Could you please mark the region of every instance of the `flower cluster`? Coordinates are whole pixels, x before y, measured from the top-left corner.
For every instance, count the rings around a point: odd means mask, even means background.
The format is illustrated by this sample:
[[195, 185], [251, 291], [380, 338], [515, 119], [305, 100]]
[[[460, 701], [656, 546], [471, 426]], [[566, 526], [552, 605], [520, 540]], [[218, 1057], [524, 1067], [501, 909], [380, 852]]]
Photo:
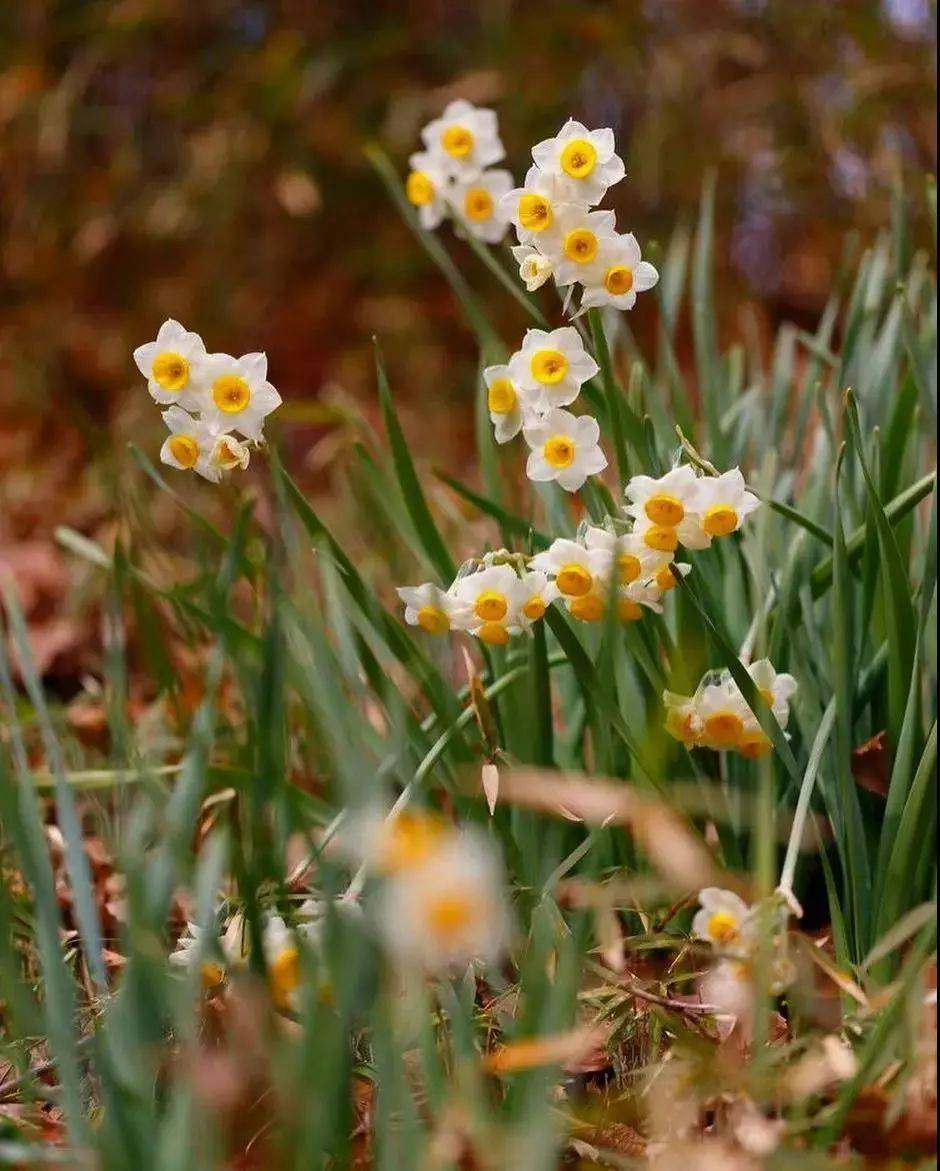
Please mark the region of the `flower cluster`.
[[236, 358], [224, 353], [208, 353], [200, 336], [171, 319], [162, 324], [155, 340], [136, 348], [133, 360], [148, 382], [148, 389], [155, 402], [167, 407], [162, 416], [170, 432], [159, 453], [163, 463], [180, 470], [192, 470], [212, 482], [218, 482], [227, 470], [247, 468], [250, 452], [245, 440], [261, 443], [265, 418], [281, 404], [280, 395], [267, 380], [267, 357], [261, 353], [252, 353]]
[[717, 476], [699, 475], [690, 465], [680, 465], [659, 478], [640, 475], [632, 478], [626, 486], [627, 512], [634, 520], [634, 531], [648, 548], [671, 554], [680, 545], [695, 551], [708, 547], [713, 539], [729, 535], [740, 528], [743, 520], [759, 506], [759, 499], [747, 490], [742, 473], [736, 468]]
[[410, 172], [406, 181], [406, 197], [417, 210], [421, 226], [434, 230], [449, 214], [470, 234], [488, 243], [496, 243], [503, 239], [509, 220], [502, 202], [514, 183], [510, 171], [492, 167], [505, 156], [494, 111], [475, 107], [464, 99], [450, 102], [441, 116], [428, 124], [421, 135], [425, 148], [409, 158]]
[[[688, 747], [706, 747], [721, 751], [736, 751], [750, 760], [770, 753], [772, 744], [728, 671], [706, 673], [692, 697], [664, 692], [663, 698], [666, 709], [666, 730]], [[748, 665], [747, 670], [781, 728], [785, 730], [789, 717], [789, 702], [798, 687], [792, 675], [776, 672], [769, 660], [763, 659]]]

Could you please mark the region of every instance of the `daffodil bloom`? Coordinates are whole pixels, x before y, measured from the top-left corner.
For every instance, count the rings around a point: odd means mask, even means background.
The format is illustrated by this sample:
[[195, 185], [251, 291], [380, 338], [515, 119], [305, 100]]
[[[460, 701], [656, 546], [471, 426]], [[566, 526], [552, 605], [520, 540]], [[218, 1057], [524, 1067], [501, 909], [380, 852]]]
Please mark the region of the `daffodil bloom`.
[[580, 336], [574, 327], [568, 326], [549, 331], [531, 329], [526, 332], [521, 349], [512, 355], [509, 362], [510, 374], [515, 384], [525, 390], [535, 392], [534, 407], [544, 409], [569, 405], [577, 398], [582, 385], [598, 373], [599, 367], [585, 349]]
[[248, 447], [234, 436], [228, 433], [214, 436], [209, 459], [209, 463], [211, 467], [219, 469], [224, 472], [237, 468], [243, 470], [247, 468], [249, 462], [250, 454]]
[[493, 110], [476, 107], [466, 100], [457, 100], [448, 104], [440, 117], [430, 122], [420, 134], [428, 152], [453, 176], [467, 176], [491, 166], [501, 160], [505, 153], [499, 134], [496, 114]]
[[698, 516], [694, 511], [694, 503], [697, 497], [698, 478], [690, 465], [680, 465], [659, 478], [642, 475], [633, 476], [626, 485], [625, 492], [628, 502], [625, 512], [634, 518], [637, 538], [647, 547], [657, 552], [671, 554], [681, 543], [692, 548], [704, 547], [709, 539], [703, 538]]
[[706, 683], [699, 691], [696, 698], [698, 714], [702, 724], [701, 744], [716, 750], [736, 750], [749, 722], [753, 721], [753, 716], [740, 693], [729, 677], [722, 677], [719, 683]]
[[620, 310], [629, 310], [634, 307], [638, 293], [652, 289], [658, 281], [659, 274], [653, 265], [641, 259], [640, 247], [632, 233], [603, 239], [597, 258], [583, 278], [579, 278], [585, 286], [581, 301], [582, 309], [597, 306], [611, 306]]
[[441, 816], [429, 810], [412, 805], [391, 813], [377, 809], [370, 809], [355, 816], [340, 840], [348, 854], [377, 874], [386, 876], [398, 874], [409, 869], [422, 866], [443, 847], [453, 834], [453, 829]]
[[715, 887], [706, 887], [699, 892], [700, 909], [693, 918], [692, 933], [694, 937], [708, 942], [719, 951], [733, 954], [740, 953], [745, 949], [753, 924], [751, 908], [735, 893]]
[[201, 337], [196, 333], [188, 331], [177, 321], [170, 319], [162, 323], [155, 340], [136, 348], [133, 355], [136, 365], [148, 382], [148, 390], [157, 403], [165, 405], [173, 404], [192, 411], [201, 410], [205, 402], [207, 354]]
[[584, 532], [584, 544], [589, 549], [602, 550], [617, 561], [617, 582], [624, 587], [636, 581], [656, 580], [661, 589], [670, 587], [659, 582], [659, 575], [669, 567], [669, 555], [650, 548], [633, 532], [617, 534], [599, 526], [587, 526]]
[[569, 199], [590, 206], [598, 204], [609, 188], [625, 177], [624, 163], [615, 152], [614, 134], [611, 129], [588, 130], [582, 123], [569, 119], [556, 136], [539, 143], [531, 150], [534, 163], [546, 174], [564, 179], [565, 191]]
[[518, 591], [520, 602], [518, 617], [522, 625], [529, 626], [543, 617], [549, 605], [560, 596], [560, 591], [554, 582], [549, 581], [547, 574], [538, 570], [529, 570], [520, 580]]
[[207, 362], [207, 399], [203, 409], [203, 420], [220, 431], [233, 431], [257, 442], [262, 439], [264, 419], [279, 406], [282, 400], [275, 388], [267, 380], [267, 357], [261, 353], [253, 353], [237, 358], [224, 354], [211, 354]]
[[498, 365], [485, 368], [483, 374], [487, 396], [487, 404], [497, 443], [504, 444], [516, 436], [522, 429], [526, 408], [532, 397], [532, 392], [523, 390], [514, 383], [508, 365]]
[[246, 954], [244, 943], [243, 920], [240, 915], [234, 915], [221, 938], [216, 931], [209, 932], [192, 922], [188, 922], [169, 958], [170, 965], [191, 971], [198, 965], [203, 989], [208, 992], [215, 991], [225, 983], [228, 968], [243, 962]]
[[487, 841], [473, 832], [465, 831], [454, 835], [421, 866], [410, 869], [386, 881], [380, 891], [375, 917], [389, 952], [402, 967], [430, 972], [459, 972], [475, 961], [491, 962], [497, 958], [505, 945], [509, 924], [499, 863]]
[[551, 577], [560, 595], [567, 599], [585, 596], [597, 589], [598, 582], [610, 577], [610, 555], [606, 550], [590, 549], [578, 542], [567, 538], [556, 538], [548, 549], [533, 556], [529, 562], [530, 567]]
[[273, 1001], [278, 1008], [287, 1010], [294, 1007], [296, 993], [299, 987], [301, 975], [300, 956], [297, 938], [280, 916], [272, 915], [266, 920], [262, 939], [270, 989]]
[[466, 629], [483, 642], [492, 645], [505, 645], [511, 636], [521, 632], [520, 612], [527, 599], [523, 596], [521, 580], [510, 565], [493, 565], [458, 579], [454, 588], [457, 597], [469, 607], [470, 615], [466, 622]]
[[455, 180], [448, 193], [448, 199], [456, 218], [470, 234], [488, 243], [498, 243], [505, 234], [508, 223], [508, 218], [502, 205], [502, 198], [511, 187], [513, 180], [509, 171], [498, 169], [492, 169]]
[[796, 678], [786, 673], [777, 673], [769, 659], [761, 659], [750, 664], [747, 668], [748, 672], [765, 700], [772, 710], [775, 718], [782, 729], [786, 728], [789, 717], [789, 703], [797, 688]]
[[694, 503], [694, 510], [699, 515], [701, 529], [708, 539], [725, 536], [737, 530], [745, 518], [760, 506], [759, 498], [747, 491], [741, 469], [735, 468], [717, 477], [705, 476], [699, 478]]
[[448, 208], [447, 195], [450, 182], [448, 171], [437, 156], [430, 151], [414, 153], [409, 160], [410, 171], [405, 184], [406, 197], [416, 209], [421, 226], [427, 230], [436, 229], [447, 214]]
[[416, 587], [399, 587], [396, 591], [401, 600], [405, 603], [405, 620], [408, 625], [417, 626], [427, 633], [435, 635], [445, 634], [453, 628], [461, 628], [461, 622], [469, 613], [469, 608], [462, 604], [453, 594], [444, 591], [432, 583], [426, 583]]
[[638, 621], [642, 616], [645, 608], [657, 613], [663, 613], [663, 607], [661, 603], [662, 591], [654, 581], [636, 581], [617, 587], [617, 613], [622, 622]]
[[503, 205], [506, 216], [516, 227], [519, 240], [525, 244], [532, 244], [555, 226], [556, 215], [564, 202], [561, 180], [533, 166], [527, 172], [523, 187], [510, 190], [503, 198]]
[[663, 700], [666, 711], [665, 728], [669, 735], [684, 744], [686, 748], [696, 747], [700, 742], [702, 731], [702, 723], [694, 698], [664, 691]]
[[615, 214], [610, 211], [592, 211], [568, 203], [560, 208], [552, 228], [539, 243], [540, 249], [553, 260], [555, 270], [554, 274], [557, 285], [564, 286], [577, 282], [586, 283], [597, 278], [605, 249], [613, 243], [616, 233]]
[[552, 409], [542, 418], [524, 426], [523, 433], [530, 450], [526, 468], [527, 477], [534, 482], [556, 481], [566, 491], [573, 492], [580, 489], [588, 477], [601, 471], [607, 466], [607, 460], [599, 446], [600, 429], [596, 419], [590, 416], [576, 417], [566, 410]]
[[533, 292], [540, 288], [552, 275], [554, 271], [554, 265], [550, 258], [542, 254], [537, 248], [527, 245], [518, 245], [511, 248], [512, 255], [519, 267], [519, 274], [528, 292]]
[[231, 436], [218, 436], [203, 422], [195, 418], [179, 407], [174, 406], [163, 412], [162, 417], [170, 433], [161, 448], [160, 458], [163, 463], [178, 470], [192, 470], [211, 482], [218, 482], [221, 478], [229, 457], [217, 458], [229, 450], [226, 441], [230, 441], [236, 446], [231, 450], [241, 449], [241, 444]]

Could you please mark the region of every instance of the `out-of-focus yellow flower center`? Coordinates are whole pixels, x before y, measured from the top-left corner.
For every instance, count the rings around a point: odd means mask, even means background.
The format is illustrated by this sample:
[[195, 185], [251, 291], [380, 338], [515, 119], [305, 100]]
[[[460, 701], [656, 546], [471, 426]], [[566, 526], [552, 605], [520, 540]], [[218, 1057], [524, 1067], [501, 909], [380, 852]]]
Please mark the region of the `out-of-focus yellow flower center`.
[[708, 716], [704, 721], [705, 731], [709, 739], [722, 746], [732, 746], [737, 744], [743, 730], [743, 721], [737, 713], [729, 709], [721, 709]]
[[575, 446], [573, 441], [570, 437], [563, 435], [556, 435], [548, 439], [544, 445], [543, 452], [544, 457], [551, 466], [559, 469], [568, 467], [573, 463], [575, 455]]
[[581, 179], [587, 177], [594, 170], [597, 159], [597, 151], [592, 143], [583, 139], [573, 139], [565, 145], [561, 153], [560, 162], [563, 171], [572, 178]]
[[415, 206], [424, 206], [429, 204], [433, 201], [435, 193], [434, 184], [426, 173], [418, 171], [409, 173], [406, 183], [406, 194], [409, 201]]
[[466, 193], [464, 201], [464, 209], [466, 217], [470, 220], [476, 222], [482, 222], [492, 218], [494, 203], [491, 193], [486, 188], [478, 187], [469, 189]]
[[453, 158], [463, 159], [470, 155], [474, 147], [475, 141], [473, 132], [468, 128], [461, 125], [454, 125], [446, 127], [441, 136], [441, 145], [444, 151]]
[[185, 388], [189, 380], [189, 362], [183, 355], [173, 351], [166, 351], [156, 355], [153, 361], [151, 371], [152, 377], [164, 391], [177, 392]]
[[688, 746], [694, 744], [698, 739], [694, 712], [690, 709], [684, 710], [675, 707], [667, 709], [666, 728], [667, 732], [675, 738], [681, 741]]
[[644, 532], [644, 542], [648, 547], [658, 551], [672, 553], [678, 546], [678, 537], [673, 527], [653, 524]]
[[711, 941], [721, 946], [727, 946], [736, 942], [740, 936], [739, 923], [737, 917], [728, 912], [719, 911], [712, 914], [708, 919], [706, 931]]
[[728, 505], [720, 504], [710, 507], [704, 514], [702, 520], [702, 527], [710, 536], [718, 537], [730, 534], [738, 527], [738, 515], [736, 510]]
[[656, 524], [675, 528], [685, 517], [685, 509], [683, 503], [675, 496], [668, 494], [657, 494], [652, 496], [645, 502], [644, 510], [648, 518]]
[[447, 832], [444, 824], [438, 818], [426, 813], [404, 810], [383, 826], [376, 853], [375, 866], [383, 873], [397, 873], [423, 863], [439, 849]]
[[515, 408], [517, 401], [517, 395], [511, 380], [504, 378], [495, 379], [489, 387], [487, 397], [488, 409], [495, 414], [508, 414]]
[[300, 982], [300, 972], [299, 953], [295, 947], [286, 947], [278, 953], [269, 966], [269, 979], [273, 997], [276, 1004], [280, 1007], [289, 1007], [292, 993], [296, 990]]
[[477, 599], [474, 607], [475, 615], [485, 622], [492, 621], [498, 621], [505, 617], [508, 610], [508, 601], [503, 593], [496, 591], [482, 591]]
[[427, 915], [428, 927], [432, 935], [443, 941], [449, 942], [460, 936], [473, 924], [479, 913], [476, 902], [468, 895], [464, 895], [454, 892], [439, 895], [430, 901], [427, 907]]
[[246, 408], [250, 401], [251, 395], [250, 387], [245, 379], [237, 375], [224, 375], [214, 381], [212, 388], [212, 397], [215, 404], [221, 411], [232, 414], [240, 412]]
[[631, 599], [621, 598], [618, 602], [617, 610], [619, 619], [623, 622], [636, 621], [642, 617], [642, 607], [637, 603]]
[[199, 459], [199, 446], [196, 440], [191, 436], [183, 434], [177, 434], [170, 437], [168, 441], [169, 450], [182, 468], [192, 468]]
[[236, 445], [229, 437], [223, 437], [216, 444], [212, 458], [214, 464], [226, 470], [230, 470], [243, 464], [244, 456], [240, 445]]
[[564, 238], [563, 249], [567, 258], [577, 264], [588, 264], [596, 258], [599, 246], [597, 236], [591, 231], [587, 229], [575, 229], [567, 234]]
[[575, 597], [569, 604], [569, 611], [572, 616], [580, 621], [589, 622], [599, 621], [604, 617], [605, 607], [603, 599], [596, 594], [589, 594], [582, 597]]
[[219, 963], [212, 961], [205, 961], [201, 964], [200, 971], [203, 988], [207, 991], [213, 991], [224, 983], [225, 977], [225, 972], [223, 968]]
[[740, 754], [748, 759], [759, 759], [769, 754], [772, 749], [772, 743], [763, 731], [759, 730], [744, 731], [738, 741], [736, 747]]
[[663, 592], [672, 589], [677, 585], [677, 581], [670, 567], [667, 566], [658, 571], [655, 578], [656, 584]]
[[758, 689], [759, 693], [767, 704], [772, 708], [774, 705], [774, 696], [772, 691], [770, 688], [762, 687]]
[[532, 356], [530, 367], [532, 375], [538, 382], [548, 385], [556, 384], [563, 380], [567, 374], [569, 366], [568, 360], [564, 354], [557, 350], [547, 349], [538, 351]]
[[555, 582], [560, 592], [569, 597], [580, 597], [589, 593], [593, 583], [593, 576], [584, 566], [574, 563], [563, 566], [556, 574]]
[[483, 642], [489, 645], [504, 645], [508, 643], [510, 638], [507, 628], [497, 621], [493, 621], [484, 623], [477, 632], [478, 638]]
[[622, 584], [629, 584], [638, 578], [641, 572], [641, 562], [634, 554], [628, 553], [623, 553], [617, 556], [617, 564], [619, 580]]
[[544, 600], [540, 595], [536, 594], [527, 601], [523, 607], [523, 614], [531, 621], [535, 621], [541, 619], [544, 615], [546, 611], [546, 605]]
[[553, 214], [550, 202], [542, 195], [528, 193], [520, 197], [518, 207], [518, 219], [521, 227], [534, 232], [539, 232], [549, 227], [553, 220]]
[[608, 269], [605, 274], [604, 283], [607, 292], [614, 296], [623, 295], [630, 292], [633, 286], [633, 272], [628, 266], [615, 266]]
[[418, 624], [421, 629], [430, 634], [438, 635], [446, 633], [450, 628], [450, 621], [448, 615], [441, 609], [432, 605], [424, 605], [417, 611], [417, 618]]

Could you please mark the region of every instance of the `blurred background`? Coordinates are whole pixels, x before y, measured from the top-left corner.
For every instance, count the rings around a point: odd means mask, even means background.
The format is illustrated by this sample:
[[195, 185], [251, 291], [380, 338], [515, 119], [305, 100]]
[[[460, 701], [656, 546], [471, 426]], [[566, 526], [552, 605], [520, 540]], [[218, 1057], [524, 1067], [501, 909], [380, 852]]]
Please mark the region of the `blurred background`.
[[[614, 128], [629, 173], [611, 204], [644, 246], [664, 247], [678, 222], [694, 222], [703, 176], [717, 166], [719, 292], [722, 327], [762, 345], [783, 318], [814, 328], [839, 269], [849, 233], [862, 245], [890, 221], [892, 189], [910, 191], [917, 242], [931, 243], [923, 211], [923, 176], [936, 165], [935, 6], [926, 0], [669, 0], [535, 4], [498, 0], [316, 0], [17, 0], [0, 11], [0, 565], [11, 571], [29, 616], [34, 649], [46, 680], [70, 696], [100, 658], [93, 580], [53, 540], [55, 526], [65, 523], [109, 548], [119, 530], [131, 542], [145, 539], [127, 523], [135, 509], [172, 579], [169, 544], [182, 514], [126, 454], [132, 439], [155, 460], [164, 430], [130, 355], [170, 315], [203, 334], [210, 350], [268, 351], [272, 379], [285, 399], [276, 430], [287, 462], [321, 510], [342, 525], [345, 461], [377, 415], [370, 336], [380, 337], [406, 429], [421, 456], [472, 480], [473, 341], [446, 286], [396, 213], [362, 153], [374, 141], [404, 170], [423, 124], [457, 95], [498, 110], [509, 168], [522, 179], [533, 143], [553, 133], [567, 116]], [[446, 226], [441, 236], [475, 286], [501, 306], [496, 319], [510, 344], [524, 328], [519, 312]], [[224, 518], [237, 490], [206, 488], [170, 471], [171, 482], [194, 506]], [[655, 302], [649, 301], [630, 320], [641, 340], [655, 330]]]

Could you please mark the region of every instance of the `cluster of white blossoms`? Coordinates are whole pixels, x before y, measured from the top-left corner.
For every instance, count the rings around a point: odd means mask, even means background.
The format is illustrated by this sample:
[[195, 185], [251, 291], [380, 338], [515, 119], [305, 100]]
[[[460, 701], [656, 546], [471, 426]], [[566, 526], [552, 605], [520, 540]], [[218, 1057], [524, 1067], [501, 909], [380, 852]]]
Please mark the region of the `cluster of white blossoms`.
[[514, 183], [509, 171], [492, 166], [505, 156], [494, 111], [477, 107], [464, 100], [450, 102], [441, 116], [428, 124], [421, 133], [425, 149], [412, 155], [409, 160], [410, 172], [406, 181], [406, 197], [417, 210], [421, 226], [433, 230], [448, 216], [452, 216], [467, 232], [488, 243], [498, 243], [505, 234], [510, 219], [502, 202]]
[[[728, 670], [706, 673], [693, 696], [683, 696], [667, 691], [662, 694], [666, 710], [666, 730], [688, 747], [705, 747], [721, 751], [735, 751], [746, 758], [755, 759], [771, 752], [772, 745]], [[797, 683], [792, 675], [776, 672], [769, 660], [763, 659], [747, 665], [747, 670], [781, 728], [785, 729], [788, 723], [790, 700], [797, 690]]]
[[135, 349], [134, 361], [148, 383], [148, 389], [155, 402], [168, 408], [161, 414], [170, 432], [160, 451], [161, 462], [180, 470], [192, 470], [212, 482], [218, 482], [227, 470], [247, 468], [250, 452], [246, 440], [258, 445], [263, 438], [264, 419], [281, 404], [280, 395], [267, 379], [267, 357], [261, 353], [252, 353], [236, 358], [224, 353], [208, 353], [201, 337], [170, 318], [160, 327], [156, 339]]

